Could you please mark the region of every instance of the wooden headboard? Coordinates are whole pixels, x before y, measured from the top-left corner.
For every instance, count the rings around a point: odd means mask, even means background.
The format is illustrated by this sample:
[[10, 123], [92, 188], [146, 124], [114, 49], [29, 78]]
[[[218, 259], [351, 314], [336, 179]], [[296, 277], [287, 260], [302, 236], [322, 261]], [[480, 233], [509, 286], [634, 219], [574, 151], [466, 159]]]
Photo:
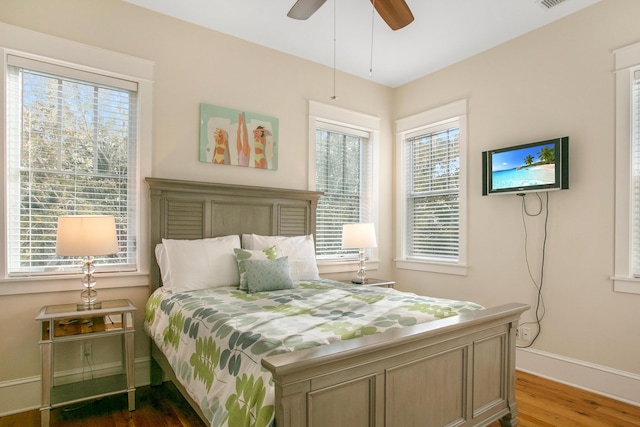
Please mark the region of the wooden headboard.
[[151, 287], [152, 291], [161, 285], [160, 272], [156, 261], [154, 247], [164, 239], [197, 239], [236, 234], [251, 234], [293, 236], [300, 235], [315, 234], [316, 212], [318, 200], [323, 193], [318, 192], [187, 181], [155, 178], [145, 178], [150, 190], [151, 203], [150, 207], [151, 273]]

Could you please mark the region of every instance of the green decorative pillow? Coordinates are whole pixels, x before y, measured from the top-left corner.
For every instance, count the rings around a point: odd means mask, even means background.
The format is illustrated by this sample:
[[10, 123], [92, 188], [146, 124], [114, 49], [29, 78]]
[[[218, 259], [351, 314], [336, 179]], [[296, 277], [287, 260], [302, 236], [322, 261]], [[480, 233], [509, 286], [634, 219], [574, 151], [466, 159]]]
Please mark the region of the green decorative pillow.
[[263, 260], [251, 259], [245, 260], [244, 265], [246, 269], [247, 283], [247, 289], [248, 293], [270, 291], [294, 288], [289, 269], [288, 257], [282, 257], [274, 260]]
[[273, 246], [269, 248], [260, 250], [251, 250], [236, 248], [234, 250], [238, 266], [240, 281], [239, 289], [243, 290], [247, 290], [247, 283], [245, 261], [250, 259], [257, 260], [275, 260], [278, 256], [277, 246]]

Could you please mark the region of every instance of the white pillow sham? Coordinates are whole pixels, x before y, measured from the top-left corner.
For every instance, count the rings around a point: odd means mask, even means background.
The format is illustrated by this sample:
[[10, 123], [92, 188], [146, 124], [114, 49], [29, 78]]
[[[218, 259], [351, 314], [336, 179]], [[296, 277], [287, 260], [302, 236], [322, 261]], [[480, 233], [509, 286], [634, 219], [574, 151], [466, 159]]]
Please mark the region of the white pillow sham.
[[269, 248], [275, 245], [278, 249], [278, 257], [287, 256], [292, 280], [294, 281], [315, 280], [319, 279], [319, 273], [316, 261], [314, 240], [312, 235], [295, 236], [291, 237], [283, 236], [268, 236], [252, 234], [242, 234], [242, 240], [243, 248], [251, 250], [260, 250]]
[[239, 274], [234, 249], [240, 247], [240, 238], [236, 235], [194, 240], [184, 240], [164, 239], [160, 250], [156, 249], [156, 255], [160, 267], [164, 286], [171, 292], [183, 292], [225, 286], [237, 286], [239, 282]]
[[158, 265], [160, 269], [163, 288], [163, 290], [168, 291], [172, 291], [171, 273], [170, 268], [170, 264], [166, 250], [164, 245], [161, 243], [156, 245], [155, 250], [155, 254]]

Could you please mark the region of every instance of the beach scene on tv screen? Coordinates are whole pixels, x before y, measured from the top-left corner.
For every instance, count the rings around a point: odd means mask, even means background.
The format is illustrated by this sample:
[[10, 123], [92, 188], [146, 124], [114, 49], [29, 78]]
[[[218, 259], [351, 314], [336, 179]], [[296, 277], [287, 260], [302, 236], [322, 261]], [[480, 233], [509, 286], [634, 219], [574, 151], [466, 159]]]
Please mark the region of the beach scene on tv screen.
[[492, 155], [492, 186], [494, 190], [554, 184], [555, 180], [555, 149], [554, 144], [545, 144], [518, 149], [494, 153]]

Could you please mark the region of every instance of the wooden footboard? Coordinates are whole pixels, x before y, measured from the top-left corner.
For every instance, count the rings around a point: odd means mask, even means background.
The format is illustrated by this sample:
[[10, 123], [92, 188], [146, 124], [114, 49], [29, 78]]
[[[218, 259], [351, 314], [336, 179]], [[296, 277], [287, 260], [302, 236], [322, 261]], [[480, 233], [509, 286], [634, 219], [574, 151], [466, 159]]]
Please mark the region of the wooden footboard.
[[276, 421], [278, 427], [306, 427], [339, 426], [357, 427], [466, 426], [485, 425], [499, 418], [502, 426], [514, 426], [518, 424], [515, 397], [515, 329], [521, 314], [528, 309], [527, 305], [513, 303], [411, 327], [389, 331], [382, 334], [267, 358], [261, 362], [272, 373], [276, 388]]

